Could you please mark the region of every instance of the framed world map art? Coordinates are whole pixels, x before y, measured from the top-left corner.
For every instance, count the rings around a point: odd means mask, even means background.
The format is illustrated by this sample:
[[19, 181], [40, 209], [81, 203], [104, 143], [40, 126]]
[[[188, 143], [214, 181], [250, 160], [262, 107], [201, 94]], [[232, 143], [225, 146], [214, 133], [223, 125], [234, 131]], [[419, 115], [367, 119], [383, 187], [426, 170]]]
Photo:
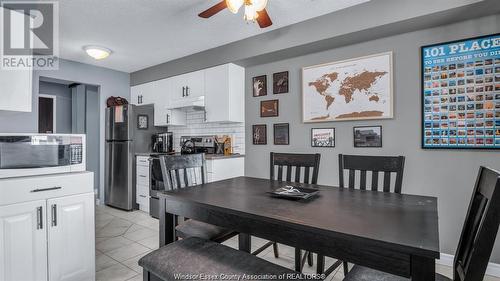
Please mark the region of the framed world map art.
[[393, 118], [393, 90], [392, 51], [379, 54], [302, 68], [303, 122], [307, 123], [314, 122], [322, 122], [356, 120], [381, 119]]

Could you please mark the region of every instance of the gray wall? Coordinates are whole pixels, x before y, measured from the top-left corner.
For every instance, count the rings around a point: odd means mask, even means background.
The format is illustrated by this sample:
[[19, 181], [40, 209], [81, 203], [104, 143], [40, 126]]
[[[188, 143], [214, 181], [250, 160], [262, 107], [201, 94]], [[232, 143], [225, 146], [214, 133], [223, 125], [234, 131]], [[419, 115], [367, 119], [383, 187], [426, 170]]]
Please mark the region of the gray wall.
[[39, 88], [39, 94], [51, 95], [56, 96], [56, 133], [71, 133], [72, 125], [72, 102], [71, 89], [66, 85], [55, 83], [50, 82], [40, 81]]
[[[446, 26], [398, 35], [268, 64], [246, 68], [246, 175], [265, 178], [269, 177], [268, 164], [270, 152], [322, 153], [319, 184], [338, 185], [338, 154], [397, 155], [406, 155], [406, 162], [403, 187], [403, 193], [438, 196], [441, 253], [454, 254], [477, 172], [480, 164], [500, 170], [500, 151], [440, 150], [421, 150], [420, 145], [421, 112], [420, 103], [420, 68], [419, 47], [423, 45], [500, 32], [500, 15], [496, 15]], [[301, 68], [307, 66], [384, 52], [394, 51], [394, 92], [395, 118], [391, 120], [336, 122], [313, 124], [304, 124], [301, 120]], [[290, 93], [259, 98], [252, 97], [251, 79], [255, 76], [268, 74], [268, 92], [272, 93], [271, 82], [273, 73], [285, 70], [290, 71]], [[383, 125], [383, 148], [353, 148], [353, 125]], [[336, 147], [331, 149], [311, 148], [310, 143], [310, 130], [314, 127], [336, 127]], [[272, 123], [290, 122], [290, 138], [291, 142], [289, 146], [272, 146]], [[280, 116], [275, 118], [259, 118], [260, 100], [280, 99]], [[252, 144], [252, 128], [253, 124], [268, 124], [268, 146], [256, 146]], [[492, 262], [500, 263], [500, 237], [494, 250]]]
[[104, 110], [106, 107], [106, 99], [111, 96], [120, 96], [130, 99], [130, 74], [105, 68], [90, 65], [61, 59], [59, 62], [59, 70], [54, 70], [34, 71], [33, 79], [33, 83], [32, 112], [26, 113], [21, 113], [0, 111], [0, 132], [4, 133], [17, 132], [25, 132], [29, 133], [38, 131], [38, 101], [39, 83], [40, 77], [44, 77], [57, 80], [70, 81], [91, 85], [99, 85], [99, 91], [99, 158], [100, 168], [99, 185], [101, 202], [104, 202], [103, 194], [104, 182], [104, 141], [105, 119]]

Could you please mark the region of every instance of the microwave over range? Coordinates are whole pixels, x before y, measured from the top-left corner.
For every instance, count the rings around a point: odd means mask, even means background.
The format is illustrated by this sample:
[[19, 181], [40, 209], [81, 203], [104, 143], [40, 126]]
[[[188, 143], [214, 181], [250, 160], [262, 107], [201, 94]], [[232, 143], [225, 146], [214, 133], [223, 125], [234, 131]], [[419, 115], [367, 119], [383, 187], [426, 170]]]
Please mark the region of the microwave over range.
[[0, 134], [0, 178], [4, 178], [39, 175], [61, 173], [80, 172], [86, 170], [86, 156], [85, 135], [79, 134]]

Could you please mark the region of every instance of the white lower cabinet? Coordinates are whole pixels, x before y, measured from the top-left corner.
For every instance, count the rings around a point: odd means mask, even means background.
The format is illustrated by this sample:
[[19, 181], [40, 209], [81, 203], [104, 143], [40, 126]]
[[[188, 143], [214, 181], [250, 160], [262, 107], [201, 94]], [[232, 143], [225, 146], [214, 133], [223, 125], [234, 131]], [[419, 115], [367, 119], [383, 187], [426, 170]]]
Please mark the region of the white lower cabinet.
[[209, 160], [206, 161], [207, 167], [207, 182], [214, 182], [237, 177], [244, 176], [244, 157], [238, 157], [236, 158], [225, 158]]
[[61, 281], [94, 280], [95, 268], [94, 261], [95, 249], [94, 224], [94, 205], [94, 194], [84, 194], [47, 200], [47, 207], [50, 219], [48, 222], [48, 243], [49, 277], [49, 281]]
[[47, 280], [47, 241], [46, 218], [46, 200], [41, 200], [4, 206], [0, 206], [0, 281], [27, 280]]
[[[95, 280], [95, 239], [94, 212], [93, 173], [76, 173], [46, 176], [24, 177], [9, 179], [0, 179], [0, 281], [88, 281]], [[20, 200], [31, 200], [28, 202], [20, 202]]]

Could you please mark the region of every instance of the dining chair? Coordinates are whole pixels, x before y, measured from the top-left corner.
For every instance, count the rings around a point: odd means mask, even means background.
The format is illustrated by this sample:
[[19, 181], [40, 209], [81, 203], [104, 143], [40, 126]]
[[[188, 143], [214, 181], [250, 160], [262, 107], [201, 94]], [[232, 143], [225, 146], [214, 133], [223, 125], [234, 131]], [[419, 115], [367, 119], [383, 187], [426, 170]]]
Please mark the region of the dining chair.
[[[190, 187], [206, 183], [206, 163], [204, 154], [193, 154], [191, 155], [165, 155], [159, 157], [165, 189], [169, 191]], [[191, 219], [184, 218], [184, 222], [179, 222], [178, 216], [174, 216], [174, 223], [176, 231], [176, 239], [181, 238], [196, 237], [220, 243], [236, 235], [237, 233], [229, 229]]]
[[[373, 156], [347, 155], [339, 154], [339, 187], [344, 188], [366, 190], [400, 193], [401, 193], [405, 158], [404, 156]], [[325, 273], [327, 276], [337, 268], [338, 262], [326, 270], [324, 269], [325, 257], [318, 254], [317, 271], [320, 274]], [[348, 262], [342, 261], [344, 273], [345, 276], [348, 271]], [[396, 174], [394, 186], [391, 189], [391, 176], [392, 172]], [[344, 180], [344, 172], [348, 170], [348, 182], [346, 187]], [[379, 174], [383, 172], [383, 182], [382, 186], [379, 186]], [[358, 171], [360, 176], [359, 184], [355, 184], [356, 172]], [[368, 188], [367, 173], [371, 172], [371, 180], [370, 185]]]
[[[270, 179], [273, 180], [291, 182], [317, 184], [321, 154], [303, 154], [281, 153], [270, 152]], [[313, 256], [311, 252], [306, 251], [303, 257], [301, 249], [295, 248], [295, 270], [300, 273], [307, 259], [309, 265], [313, 266]], [[255, 255], [261, 252], [272, 245], [273, 247], [275, 257], [279, 258], [278, 246], [277, 242], [270, 241], [252, 253]]]
[[[453, 278], [451, 279], [436, 273], [435, 281], [470, 281], [483, 280], [498, 232], [500, 220], [500, 172], [484, 167], [480, 167], [465, 219], [453, 264]], [[361, 266], [355, 265], [344, 280], [347, 281], [360, 281], [364, 280], [381, 281], [408, 281], [409, 279], [396, 276]]]

